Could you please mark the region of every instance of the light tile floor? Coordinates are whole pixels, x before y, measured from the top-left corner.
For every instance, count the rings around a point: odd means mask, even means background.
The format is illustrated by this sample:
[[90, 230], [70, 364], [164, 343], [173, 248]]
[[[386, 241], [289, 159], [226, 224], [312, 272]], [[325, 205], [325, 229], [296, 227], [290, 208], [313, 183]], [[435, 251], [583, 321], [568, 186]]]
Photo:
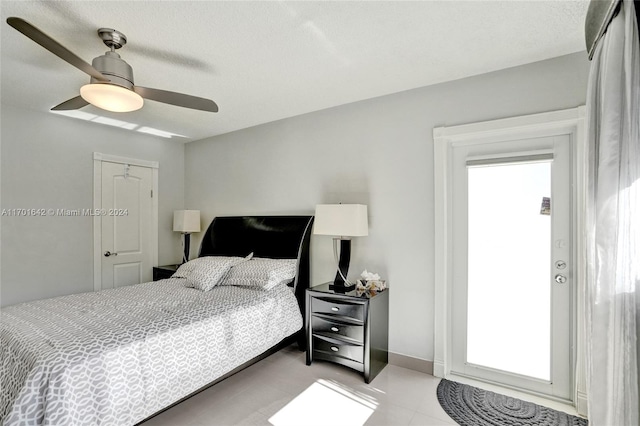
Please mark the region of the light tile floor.
[[441, 408], [435, 396], [439, 378], [389, 364], [369, 385], [365, 384], [361, 374], [347, 368], [330, 363], [318, 361], [309, 366], [305, 364], [304, 353], [291, 346], [280, 351], [241, 372], [145, 422], [143, 426], [220, 426], [243, 425], [300, 426], [315, 425], [332, 426], [371, 425], [418, 425], [427, 426], [456, 424]]

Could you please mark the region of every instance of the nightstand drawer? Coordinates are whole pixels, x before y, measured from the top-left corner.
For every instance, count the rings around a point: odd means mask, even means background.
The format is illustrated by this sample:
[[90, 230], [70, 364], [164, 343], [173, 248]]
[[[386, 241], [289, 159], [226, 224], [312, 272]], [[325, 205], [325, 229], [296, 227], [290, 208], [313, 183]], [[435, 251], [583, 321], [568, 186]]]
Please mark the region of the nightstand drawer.
[[364, 341], [364, 325], [352, 325], [341, 323], [339, 322], [321, 318], [314, 315], [311, 320], [313, 332], [332, 336], [333, 334], [337, 338], [341, 336], [356, 340], [362, 344]]
[[364, 303], [352, 303], [336, 300], [326, 300], [316, 297], [311, 297], [312, 305], [312, 313], [320, 313], [332, 315], [337, 315], [352, 318], [362, 322], [364, 321]]
[[314, 352], [320, 352], [329, 356], [346, 358], [359, 363], [363, 363], [364, 357], [364, 351], [362, 346], [334, 340], [329, 341], [314, 335], [313, 340], [313, 348]]

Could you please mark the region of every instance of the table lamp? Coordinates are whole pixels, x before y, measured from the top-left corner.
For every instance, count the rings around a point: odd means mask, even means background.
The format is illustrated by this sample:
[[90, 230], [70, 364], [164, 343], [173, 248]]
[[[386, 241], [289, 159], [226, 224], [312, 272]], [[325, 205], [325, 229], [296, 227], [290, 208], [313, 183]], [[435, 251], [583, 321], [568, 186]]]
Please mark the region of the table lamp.
[[[334, 256], [338, 266], [336, 275], [333, 283], [329, 288], [335, 291], [340, 292], [348, 291], [347, 287], [354, 285], [348, 281], [347, 276], [349, 267], [351, 248], [351, 237], [368, 236], [367, 206], [358, 204], [323, 204], [316, 206], [314, 226], [314, 235], [327, 235], [334, 236], [333, 242]], [[338, 241], [340, 244], [340, 255], [338, 260], [338, 258]]]
[[194, 232], [200, 232], [200, 210], [178, 210], [174, 211], [173, 222], [173, 231], [182, 233], [184, 237], [184, 254], [182, 263], [189, 261], [190, 241], [190, 234]]

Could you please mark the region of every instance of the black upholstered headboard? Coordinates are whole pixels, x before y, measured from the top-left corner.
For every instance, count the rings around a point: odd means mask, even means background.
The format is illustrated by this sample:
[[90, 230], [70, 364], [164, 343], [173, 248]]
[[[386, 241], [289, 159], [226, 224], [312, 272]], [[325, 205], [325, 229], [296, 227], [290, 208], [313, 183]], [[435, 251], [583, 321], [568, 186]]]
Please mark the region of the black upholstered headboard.
[[295, 293], [303, 313], [304, 311], [305, 289], [309, 287], [310, 273], [309, 247], [313, 216], [235, 216], [233, 217], [215, 217], [209, 226], [202, 240], [199, 257], [210, 256], [247, 256], [250, 252], [256, 257], [284, 259], [298, 259], [298, 272], [294, 282]]

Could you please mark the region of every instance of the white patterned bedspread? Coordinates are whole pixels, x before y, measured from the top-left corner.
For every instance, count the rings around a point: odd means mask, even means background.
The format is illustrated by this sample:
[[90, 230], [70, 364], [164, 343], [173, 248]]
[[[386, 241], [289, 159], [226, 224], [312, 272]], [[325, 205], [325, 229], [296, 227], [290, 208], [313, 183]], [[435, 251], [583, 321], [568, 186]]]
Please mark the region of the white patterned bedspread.
[[7, 307], [1, 311], [0, 346], [1, 363], [0, 378], [0, 421], [5, 425], [132, 425], [139, 422], [262, 353], [303, 326], [297, 302], [290, 288], [284, 285], [269, 291], [244, 287], [218, 286], [208, 292], [183, 287], [177, 278], [105, 291], [73, 295]]

